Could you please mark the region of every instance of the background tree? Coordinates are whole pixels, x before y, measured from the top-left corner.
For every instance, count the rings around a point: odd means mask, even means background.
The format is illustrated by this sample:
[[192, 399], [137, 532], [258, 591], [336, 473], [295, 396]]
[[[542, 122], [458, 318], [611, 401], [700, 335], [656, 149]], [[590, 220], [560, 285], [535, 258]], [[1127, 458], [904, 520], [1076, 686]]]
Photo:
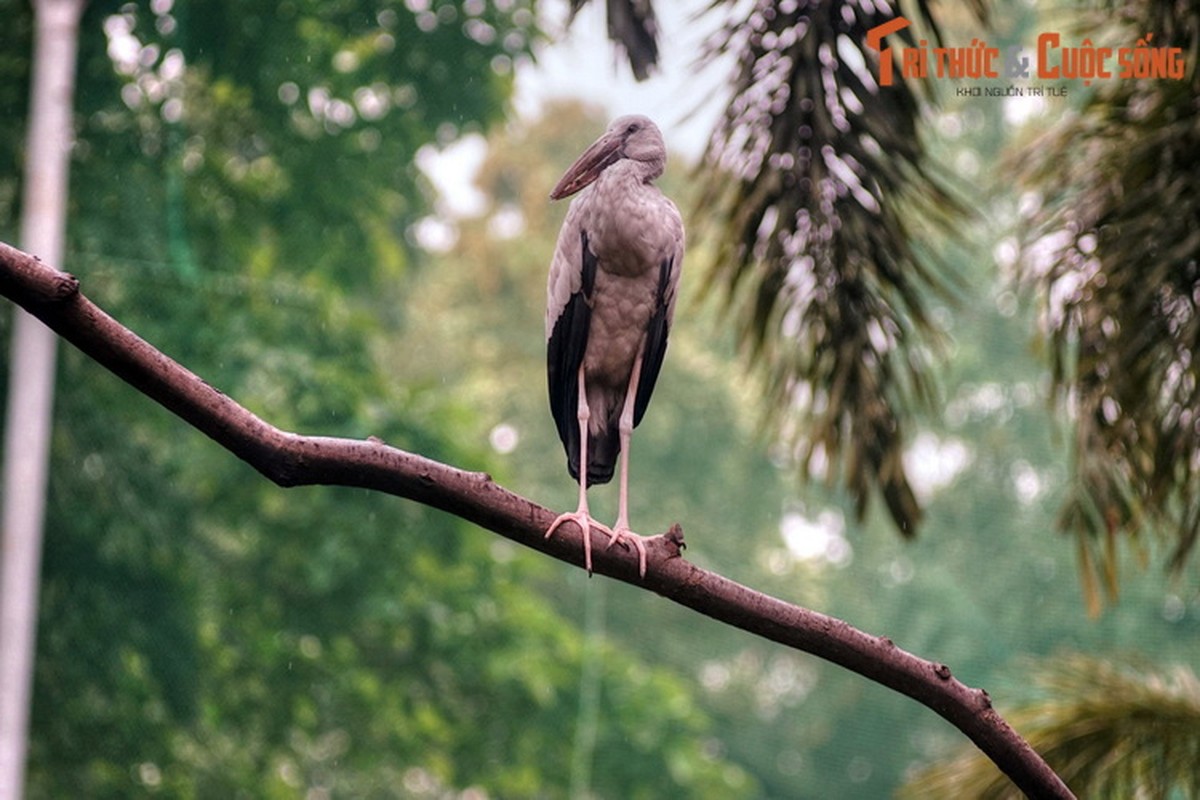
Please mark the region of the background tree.
[[[767, 401], [799, 474], [841, 482], [855, 501], [857, 519], [863, 520], [869, 498], [877, 490], [900, 532], [912, 536], [922, 515], [904, 462], [906, 418], [914, 404], [931, 400], [929, 350], [937, 333], [927, 313], [928, 300], [947, 289], [918, 243], [960, 209], [930, 167], [919, 124], [919, 91], [903, 81], [880, 87], [869, 73], [875, 58], [866, 47], [868, 31], [898, 15], [892, 4], [729, 4], [728, 21], [714, 39], [709, 57], [729, 51], [737, 62], [729, 104], [708, 145], [700, 204], [702, 218], [711, 219], [714, 244], [710, 282], [736, 312], [739, 340], [749, 361], [762, 369]], [[936, 39], [939, 28], [925, 3], [916, 3], [923, 22]], [[909, 30], [897, 38], [915, 44]]]
[[[0, 559], [0, 796], [23, 796], [33, 664], [36, 646], [35, 627], [48, 476], [58, 337], [32, 316], [20, 310], [14, 316], [10, 353], [12, 379], [7, 396], [4, 437]], [[64, 251], [78, 28], [83, 0], [35, 2], [34, 40], [31, 72], [29, 126], [24, 140], [30, 156], [25, 161], [20, 231], [21, 245], [43, 254], [46, 259], [61, 259]]]

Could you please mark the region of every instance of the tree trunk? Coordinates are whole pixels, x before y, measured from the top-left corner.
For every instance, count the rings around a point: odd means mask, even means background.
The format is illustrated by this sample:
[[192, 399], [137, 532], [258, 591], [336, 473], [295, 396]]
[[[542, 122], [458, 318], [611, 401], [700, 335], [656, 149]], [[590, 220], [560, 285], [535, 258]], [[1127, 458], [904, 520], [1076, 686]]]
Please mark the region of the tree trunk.
[[[19, 309], [14, 316], [4, 448], [2, 527], [0, 537], [0, 798], [22, 798], [23, 791], [36, 629], [39, 573], [53, 401], [57, 336], [35, 318]], [[61, 263], [65, 229], [69, 155], [72, 139], [72, 115], [78, 31], [84, 0], [38, 0], [35, 5], [34, 57], [22, 203], [21, 239], [23, 247], [51, 263]]]

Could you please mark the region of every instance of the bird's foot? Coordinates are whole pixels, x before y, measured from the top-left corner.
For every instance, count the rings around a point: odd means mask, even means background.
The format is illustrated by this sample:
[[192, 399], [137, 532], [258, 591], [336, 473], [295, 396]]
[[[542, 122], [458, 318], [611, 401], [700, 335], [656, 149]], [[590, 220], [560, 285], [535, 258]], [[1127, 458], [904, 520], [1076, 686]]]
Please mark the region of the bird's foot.
[[581, 531], [584, 545], [585, 568], [589, 576], [592, 574], [591, 543], [590, 527], [596, 528], [610, 537], [614, 537], [614, 532], [607, 526], [591, 517], [585, 508], [576, 511], [561, 514], [551, 523], [543, 538], [550, 538], [554, 531], [564, 523], [568, 521], [574, 522]]
[[647, 553], [644, 541], [644, 537], [631, 530], [628, 526], [618, 523], [614, 528], [608, 531], [610, 539], [606, 549], [610, 548], [619, 541], [628, 542], [638, 552], [639, 568], [639, 577], [644, 579], [647, 571]]

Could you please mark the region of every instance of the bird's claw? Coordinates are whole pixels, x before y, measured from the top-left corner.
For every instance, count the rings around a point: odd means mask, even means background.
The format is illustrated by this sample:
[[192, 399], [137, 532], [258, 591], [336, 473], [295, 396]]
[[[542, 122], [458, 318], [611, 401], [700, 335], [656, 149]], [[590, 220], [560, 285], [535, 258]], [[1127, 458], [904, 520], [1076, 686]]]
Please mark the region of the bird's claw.
[[591, 517], [586, 511], [580, 510], [561, 514], [553, 521], [545, 533], [544, 538], [548, 539], [559, 526], [568, 521], [574, 522], [581, 532], [584, 544], [585, 568], [589, 576], [593, 573], [591, 554], [591, 543], [590, 528], [595, 527], [610, 537], [610, 543], [615, 534], [609, 527]]
[[590, 576], [593, 572], [591, 553], [591, 541], [590, 528], [595, 528], [609, 537], [605, 550], [610, 548], [619, 541], [631, 544], [638, 553], [639, 577], [644, 579], [647, 569], [647, 552], [644, 542], [644, 537], [634, 532], [626, 526], [610, 527], [594, 519], [585, 511], [576, 511], [561, 514], [551, 523], [543, 537], [547, 539], [564, 523], [569, 521], [575, 523], [583, 535], [585, 568]]
[[644, 579], [647, 571], [647, 553], [643, 537], [625, 526], [618, 525], [609, 531], [610, 539], [605, 549], [611, 548], [619, 539], [631, 543], [638, 553], [639, 567], [639, 577]]

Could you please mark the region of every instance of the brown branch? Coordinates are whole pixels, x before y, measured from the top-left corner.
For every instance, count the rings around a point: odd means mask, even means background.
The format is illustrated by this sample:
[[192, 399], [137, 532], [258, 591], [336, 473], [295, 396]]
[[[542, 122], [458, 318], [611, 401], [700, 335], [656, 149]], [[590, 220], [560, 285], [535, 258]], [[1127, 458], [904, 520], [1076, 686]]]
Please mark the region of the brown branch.
[[[0, 293], [31, 312], [73, 345], [283, 487], [318, 484], [351, 486], [381, 491], [441, 509], [554, 558], [582, 567], [582, 539], [576, 526], [564, 526], [549, 541], [542, 536], [556, 514], [499, 486], [487, 474], [465, 471], [389, 446], [378, 440], [362, 441], [293, 434], [271, 426], [116, 322], [80, 293], [78, 280], [0, 242]], [[652, 591], [710, 617], [787, 646], [824, 658], [924, 704], [962, 731], [1028, 795], [1037, 798], [1073, 798], [1065, 784], [993, 708], [986, 692], [959, 683], [946, 665], [923, 660], [895, 646], [888, 638], [869, 635], [837, 619], [773, 598], [698, 567], [681, 558], [682, 534], [677, 527], [648, 541], [649, 567], [645, 580], [638, 579], [637, 558], [631, 553], [594, 546], [596, 572]]]

